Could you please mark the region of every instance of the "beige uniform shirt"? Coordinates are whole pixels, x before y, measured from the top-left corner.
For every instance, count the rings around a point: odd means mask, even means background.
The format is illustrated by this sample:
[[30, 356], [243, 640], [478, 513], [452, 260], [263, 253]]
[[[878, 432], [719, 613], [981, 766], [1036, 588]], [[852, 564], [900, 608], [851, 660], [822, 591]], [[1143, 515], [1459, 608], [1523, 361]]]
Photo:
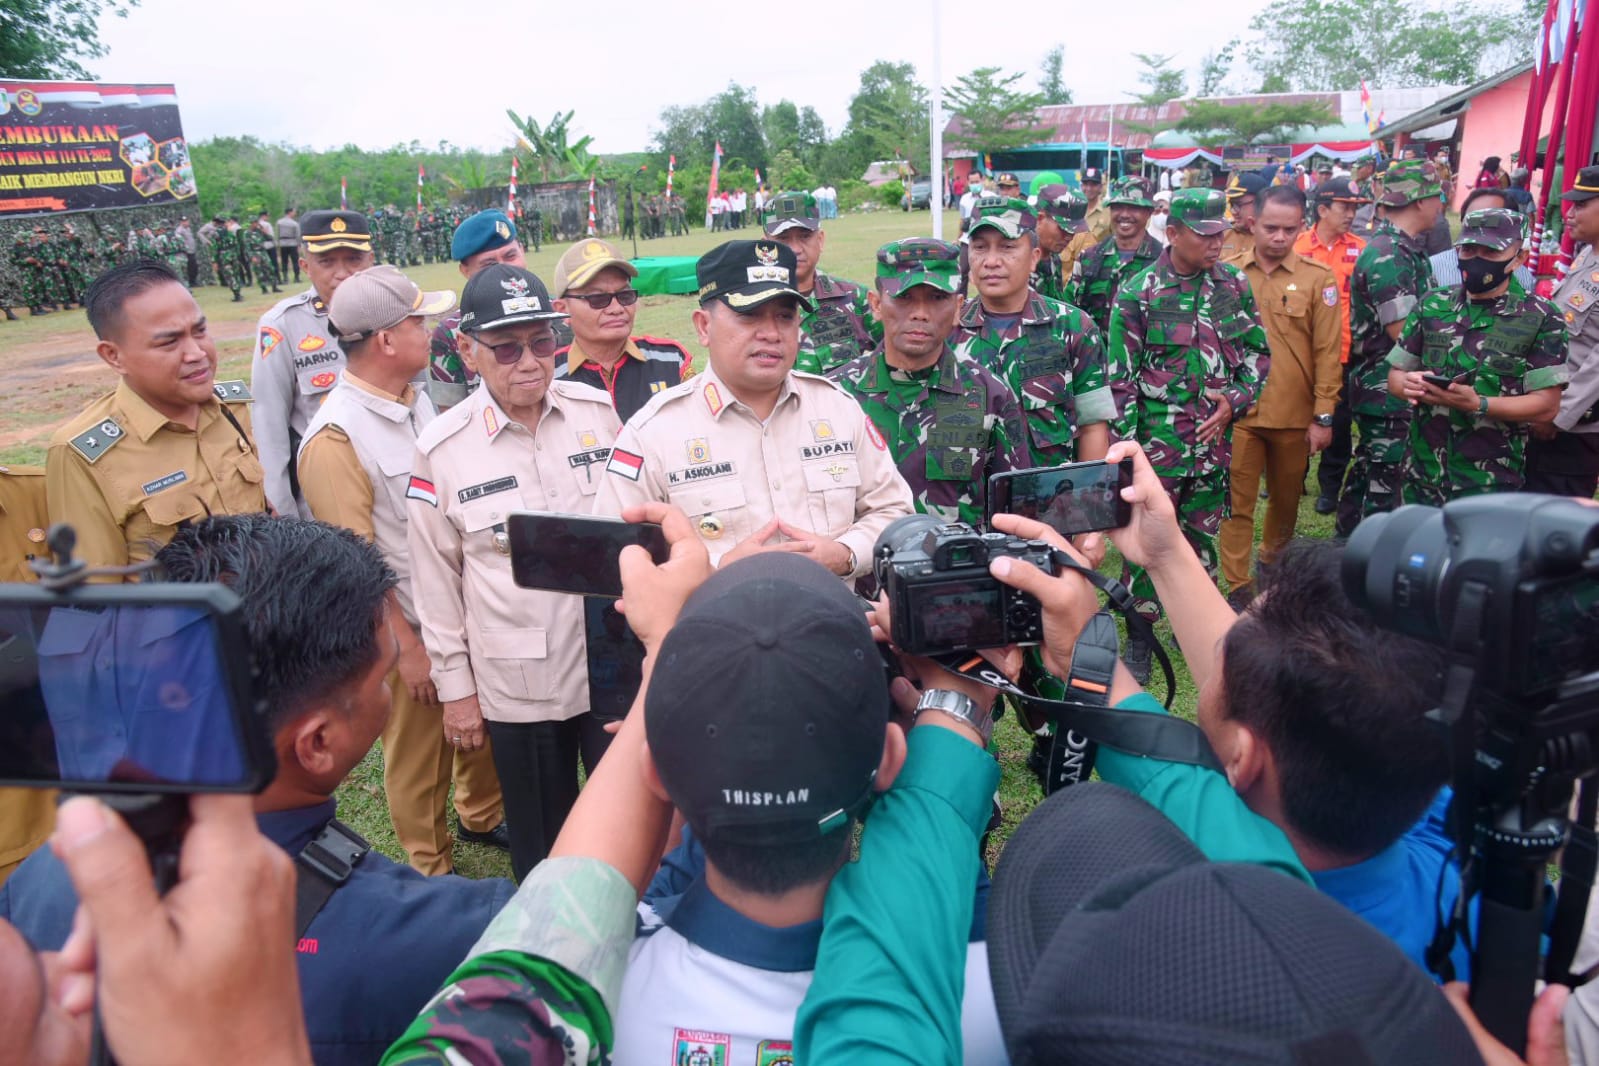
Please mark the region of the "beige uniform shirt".
[[511, 511], [526, 510], [588, 514], [621, 423], [604, 392], [578, 383], [558, 380], [551, 383], [535, 433], [507, 418], [485, 385], [477, 388], [463, 402], [436, 418], [419, 437], [408, 487], [412, 581], [419, 621], [440, 700], [451, 701], [477, 694], [484, 717], [496, 722], [562, 721], [589, 710], [582, 597], [521, 589], [514, 584], [507, 540], [502, 534]]
[[1111, 235], [1112, 229], [1111, 215], [1109, 207], [1102, 198], [1098, 204], [1086, 212], [1084, 220], [1087, 224], [1095, 244], [1103, 242]]
[[1228, 261], [1242, 271], [1250, 284], [1266, 334], [1272, 361], [1258, 401], [1239, 423], [1249, 427], [1290, 429], [1308, 427], [1314, 416], [1333, 414], [1342, 385], [1342, 368], [1339, 361], [1342, 339], [1339, 284], [1333, 272], [1321, 263], [1291, 251], [1278, 267], [1268, 274], [1257, 261], [1253, 246]]
[[53, 435], [45, 466], [49, 521], [71, 523], [77, 535], [75, 555], [92, 567], [124, 565], [149, 559], [171, 539], [178, 526], [218, 514], [239, 514], [266, 511], [262, 468], [250, 435], [249, 391], [242, 381], [216, 382], [217, 399], [202, 404], [195, 430], [168, 420], [122, 383], [113, 393], [95, 401]]
[[654, 398], [625, 425], [607, 466], [594, 513], [614, 515], [633, 504], [659, 499], [682, 508], [696, 527], [714, 563], [775, 516], [789, 524], [838, 541], [854, 550], [855, 577], [868, 572], [877, 537], [894, 519], [912, 512], [912, 494], [880, 435], [854, 398], [829, 379], [791, 371], [769, 418], [763, 422], [708, 370]]
[[1599, 257], [1593, 246], [1588, 246], [1576, 259], [1551, 298], [1566, 324], [1569, 338], [1568, 361], [1569, 382], [1562, 395], [1560, 409], [1554, 424], [1561, 430], [1585, 434], [1599, 433], [1599, 411], [1590, 421], [1583, 418], [1599, 404], [1599, 313], [1594, 309], [1599, 300]]
[[[0, 466], [0, 582], [32, 582], [36, 577], [26, 563], [30, 556], [48, 554], [45, 537], [47, 527], [44, 471], [38, 467]], [[55, 791], [46, 789], [0, 788], [0, 882], [12, 865], [20, 862], [47, 839], [54, 826]]]
[[437, 414], [429, 398], [409, 385], [400, 397], [384, 393], [346, 370], [309, 425], [299, 456], [299, 477], [304, 499], [316, 519], [347, 528], [374, 542], [399, 578], [395, 592], [406, 620], [414, 629], [417, 623], [410, 578], [407, 493], [418, 437]]

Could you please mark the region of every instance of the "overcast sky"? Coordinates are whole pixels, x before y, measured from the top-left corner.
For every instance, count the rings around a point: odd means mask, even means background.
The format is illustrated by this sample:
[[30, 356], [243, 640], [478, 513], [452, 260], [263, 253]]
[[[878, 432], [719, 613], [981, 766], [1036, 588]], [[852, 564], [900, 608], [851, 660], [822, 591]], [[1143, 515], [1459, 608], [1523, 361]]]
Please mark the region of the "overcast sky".
[[1066, 81], [1078, 103], [1125, 102], [1137, 83], [1132, 51], [1174, 54], [1193, 76], [1205, 52], [1242, 33], [1266, 0], [1204, 5], [1190, 0], [1138, 0], [1135, 18], [1117, 19], [1115, 5], [1024, 1], [960, 5], [946, 0], [903, 0], [897, 3], [825, 0], [802, 4], [538, 3], [482, 6], [409, 0], [280, 0], [251, 10], [229, 1], [145, 0], [124, 19], [103, 19], [100, 34], [110, 53], [89, 67], [102, 81], [175, 83], [189, 139], [245, 134], [322, 149], [352, 142], [373, 149], [414, 140], [495, 149], [511, 142], [507, 106], [544, 122], [558, 110], [575, 109], [574, 127], [595, 137], [594, 152], [645, 150], [662, 107], [700, 102], [734, 81], [753, 88], [764, 105], [786, 98], [816, 107], [832, 135], [843, 126], [860, 71], [878, 59], [914, 62], [926, 84], [932, 73], [931, 2], [944, 3], [942, 74], [946, 84], [979, 65], [1027, 71], [1032, 85], [1044, 53], [1057, 42], [1066, 45]]

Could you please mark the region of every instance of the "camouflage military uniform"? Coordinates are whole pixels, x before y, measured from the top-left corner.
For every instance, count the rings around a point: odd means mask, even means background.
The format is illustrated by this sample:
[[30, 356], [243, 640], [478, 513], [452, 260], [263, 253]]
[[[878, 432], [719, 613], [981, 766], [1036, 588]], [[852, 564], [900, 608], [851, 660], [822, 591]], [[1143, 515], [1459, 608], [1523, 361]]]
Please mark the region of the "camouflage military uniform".
[[1163, 245], [1147, 233], [1136, 250], [1128, 257], [1123, 257], [1113, 238], [1108, 238], [1083, 252], [1076, 261], [1066, 292], [1066, 302], [1082, 309], [1102, 332], [1109, 330], [1111, 312], [1121, 286], [1155, 262], [1161, 254]]
[[1389, 393], [1387, 383], [1388, 365], [1384, 360], [1392, 345], [1386, 326], [1405, 320], [1431, 283], [1431, 267], [1421, 242], [1383, 220], [1358, 258], [1350, 283], [1351, 350], [1348, 374], [1350, 408], [1358, 436], [1350, 464], [1336, 522], [1338, 535], [1347, 536], [1364, 517], [1392, 509], [1397, 504], [1411, 412], [1408, 402]]
[[[1529, 423], [1492, 418], [1488, 402], [1498, 397], [1525, 396], [1544, 389], [1563, 387], [1569, 378], [1567, 329], [1563, 316], [1551, 302], [1528, 294], [1511, 278], [1507, 291], [1490, 299], [1471, 299], [1463, 285], [1433, 289], [1408, 316], [1386, 365], [1403, 372], [1420, 370], [1463, 381], [1479, 398], [1480, 408], [1468, 411], [1422, 402], [1414, 409], [1409, 428], [1403, 495], [1405, 502], [1439, 506], [1451, 499], [1495, 491], [1517, 491], [1524, 486]], [[1485, 209], [1467, 214], [1457, 243], [1500, 253], [1521, 247], [1525, 237], [1523, 216], [1511, 210]], [[1496, 263], [1476, 258], [1472, 263], [1497, 271]]]
[[814, 302], [814, 309], [802, 313], [800, 346], [794, 369], [814, 373], [826, 373], [859, 357], [882, 339], [882, 327], [870, 313], [865, 288], [855, 283], [832, 277], [817, 269], [813, 291], [809, 294]]
[[26, 233], [19, 232], [13, 245], [11, 259], [12, 265], [19, 279], [23, 301], [34, 314], [47, 313], [45, 306], [48, 302], [48, 290], [44, 283], [42, 265], [33, 242]]
[[989, 323], [980, 299], [969, 300], [960, 313], [952, 340], [959, 355], [972, 359], [1004, 381], [1018, 397], [1029, 432], [1027, 442], [1034, 462], [1048, 466], [1077, 459], [1075, 438], [1084, 426], [1113, 421], [1116, 411], [1107, 376], [1106, 357], [1101, 333], [1080, 309], [1030, 291], [1026, 305], [1017, 321], [1005, 332], [996, 332]]
[[827, 376], [853, 395], [884, 438], [899, 470], [911, 488], [917, 511], [951, 521], [982, 527], [985, 521], [986, 485], [991, 474], [1031, 466], [1016, 395], [1005, 383], [974, 361], [957, 356], [948, 343], [935, 366], [917, 372], [890, 367], [881, 347], [831, 371]]
[[242, 299], [240, 294], [241, 284], [239, 265], [239, 246], [240, 232], [227, 229], [226, 226], [217, 228], [210, 245], [214, 268], [218, 284], [232, 291], [234, 302]]
[[243, 253], [248, 259], [250, 272], [263, 294], [278, 289], [276, 266], [276, 256], [275, 237], [270, 238], [253, 224], [244, 229], [239, 236], [242, 243]]
[[1064, 275], [1060, 253], [1043, 252], [1031, 278], [1030, 287], [1044, 297], [1058, 301], [1064, 301], [1066, 285], [1069, 275]]
[[[1215, 538], [1229, 505], [1230, 423], [1219, 438], [1203, 445], [1197, 438], [1197, 427], [1216, 410], [1216, 403], [1204, 395], [1208, 389], [1220, 392], [1231, 406], [1233, 420], [1240, 418], [1256, 403], [1269, 366], [1268, 342], [1247, 280], [1236, 268], [1219, 263], [1208, 272], [1186, 277], [1177, 273], [1168, 251], [1121, 290], [1112, 315], [1109, 358], [1111, 379], [1120, 415], [1113, 429], [1118, 438], [1140, 443], [1175, 505], [1183, 533], [1213, 577], [1219, 572]], [[1138, 612], [1153, 621], [1160, 613], [1149, 576], [1135, 567], [1132, 584]]]

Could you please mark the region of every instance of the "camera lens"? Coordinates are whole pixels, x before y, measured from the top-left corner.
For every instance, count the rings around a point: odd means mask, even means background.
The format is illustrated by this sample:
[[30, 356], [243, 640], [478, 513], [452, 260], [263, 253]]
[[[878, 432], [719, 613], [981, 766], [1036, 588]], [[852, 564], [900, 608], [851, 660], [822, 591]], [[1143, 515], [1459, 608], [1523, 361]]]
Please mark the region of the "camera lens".
[[1346, 596], [1385, 627], [1419, 638], [1437, 641], [1443, 637], [1438, 612], [1438, 593], [1449, 565], [1450, 547], [1441, 509], [1407, 504], [1392, 513], [1369, 516], [1354, 530], [1345, 548], [1341, 571]]

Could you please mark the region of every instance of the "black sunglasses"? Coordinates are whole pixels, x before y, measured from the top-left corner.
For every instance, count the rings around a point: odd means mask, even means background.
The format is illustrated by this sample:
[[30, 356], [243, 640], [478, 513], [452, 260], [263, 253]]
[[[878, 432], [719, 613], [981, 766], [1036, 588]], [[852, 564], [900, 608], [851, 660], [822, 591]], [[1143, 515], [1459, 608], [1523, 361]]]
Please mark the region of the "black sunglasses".
[[497, 363], [508, 366], [518, 363], [521, 359], [524, 349], [532, 352], [536, 358], [543, 359], [552, 357], [558, 346], [556, 338], [552, 335], [536, 337], [526, 341], [514, 340], [497, 344], [490, 344], [480, 339], [480, 335], [473, 334], [473, 339], [491, 351]]
[[586, 294], [568, 294], [565, 298], [571, 300], [580, 300], [586, 303], [592, 310], [602, 310], [609, 306], [613, 299], [620, 305], [624, 307], [631, 306], [637, 302], [640, 294], [635, 290], [630, 288], [614, 292], [606, 292]]

